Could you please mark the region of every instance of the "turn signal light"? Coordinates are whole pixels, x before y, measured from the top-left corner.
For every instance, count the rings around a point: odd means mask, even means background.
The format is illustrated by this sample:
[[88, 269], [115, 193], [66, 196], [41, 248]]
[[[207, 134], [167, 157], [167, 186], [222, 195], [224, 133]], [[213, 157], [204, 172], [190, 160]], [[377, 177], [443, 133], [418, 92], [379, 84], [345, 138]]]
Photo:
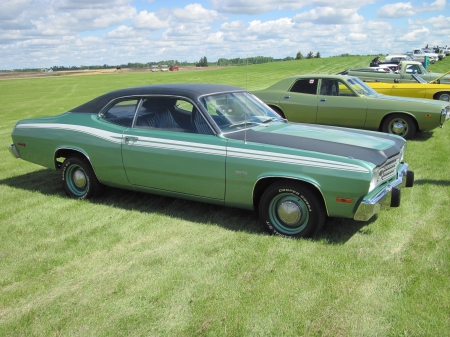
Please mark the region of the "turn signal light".
[[337, 197], [336, 200], [336, 202], [343, 203], [351, 204], [353, 203], [353, 199], [347, 198]]

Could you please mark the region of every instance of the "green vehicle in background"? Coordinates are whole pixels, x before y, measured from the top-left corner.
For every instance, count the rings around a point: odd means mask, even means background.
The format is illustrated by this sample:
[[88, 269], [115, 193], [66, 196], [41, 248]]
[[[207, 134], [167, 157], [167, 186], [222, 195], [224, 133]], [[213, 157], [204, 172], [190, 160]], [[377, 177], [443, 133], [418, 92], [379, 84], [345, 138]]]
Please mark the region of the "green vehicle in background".
[[392, 73], [376, 71], [375, 67], [357, 68], [349, 69], [339, 73], [341, 75], [355, 76], [366, 82], [374, 82], [403, 83], [416, 82], [412, 74], [417, 74], [426, 81], [430, 82], [440, 77], [439, 83], [446, 84], [450, 84], [450, 75], [446, 74], [430, 72], [425, 68], [421, 62], [405, 60], [399, 62], [399, 68], [398, 72], [392, 72]]
[[271, 233], [289, 237], [305, 237], [314, 235], [324, 223], [327, 216], [351, 218], [362, 221], [368, 221], [383, 208], [396, 207], [400, 205], [400, 188], [413, 186], [413, 173], [403, 161], [406, 140], [398, 136], [367, 131], [292, 123], [282, 118], [253, 95], [238, 87], [207, 84], [175, 84], [130, 88], [110, 92], [58, 116], [20, 120], [12, 131], [12, 144], [8, 147], [13, 156], [48, 168], [59, 170], [63, 189], [70, 198], [85, 199], [101, 194], [103, 185], [240, 208], [258, 210], [262, 225]]
[[400, 97], [384, 95], [378, 93], [357, 77], [343, 75], [307, 74], [288, 77], [263, 90], [252, 92], [278, 113], [290, 121], [357, 128], [384, 132], [398, 135], [408, 139], [413, 138], [417, 131], [428, 131], [443, 126], [445, 120], [450, 117], [450, 107], [449, 102], [407, 97]]

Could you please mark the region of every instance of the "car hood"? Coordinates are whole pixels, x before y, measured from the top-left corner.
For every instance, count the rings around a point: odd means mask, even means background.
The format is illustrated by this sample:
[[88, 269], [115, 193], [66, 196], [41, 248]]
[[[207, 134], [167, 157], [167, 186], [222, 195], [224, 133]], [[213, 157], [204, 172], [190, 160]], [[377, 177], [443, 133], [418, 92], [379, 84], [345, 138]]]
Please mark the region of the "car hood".
[[274, 123], [273, 125], [265, 127], [258, 127], [244, 131], [225, 134], [227, 138], [244, 141], [302, 150], [327, 154], [362, 160], [374, 164], [378, 166], [382, 164], [389, 158], [399, 153], [405, 142], [404, 138], [388, 134], [370, 131], [352, 129], [337, 127], [287, 122], [285, 123]]

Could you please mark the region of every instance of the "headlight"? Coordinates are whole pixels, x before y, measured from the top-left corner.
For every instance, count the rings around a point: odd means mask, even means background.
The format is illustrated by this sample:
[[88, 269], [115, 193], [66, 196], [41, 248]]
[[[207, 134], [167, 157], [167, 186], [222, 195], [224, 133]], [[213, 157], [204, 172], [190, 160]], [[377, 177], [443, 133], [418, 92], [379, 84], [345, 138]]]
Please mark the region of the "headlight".
[[380, 168], [378, 167], [377, 167], [373, 170], [372, 177], [369, 189], [369, 193], [377, 187], [380, 176], [379, 177], [379, 172]]

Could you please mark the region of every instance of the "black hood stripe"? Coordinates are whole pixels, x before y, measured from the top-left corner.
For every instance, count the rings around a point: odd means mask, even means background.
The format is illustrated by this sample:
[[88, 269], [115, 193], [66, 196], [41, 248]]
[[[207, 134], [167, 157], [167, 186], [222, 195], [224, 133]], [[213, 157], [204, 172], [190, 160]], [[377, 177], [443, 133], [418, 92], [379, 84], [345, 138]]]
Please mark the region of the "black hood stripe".
[[[314, 139], [300, 136], [285, 135], [271, 132], [257, 131], [250, 129], [250, 130], [227, 134], [226, 137], [232, 139], [246, 141], [277, 146], [297, 149], [334, 155], [362, 160], [373, 163], [378, 166], [382, 164], [389, 158], [398, 154], [405, 142], [403, 139], [380, 133], [379, 138], [388, 139], [394, 142], [394, 145], [384, 150], [380, 150], [358, 146], [357, 144], [353, 145]], [[352, 130], [350, 131], [363, 135], [368, 135], [373, 136], [373, 134], [362, 130]], [[342, 131], [342, 128], [338, 128], [330, 126], [320, 126], [329, 129], [334, 129]]]

